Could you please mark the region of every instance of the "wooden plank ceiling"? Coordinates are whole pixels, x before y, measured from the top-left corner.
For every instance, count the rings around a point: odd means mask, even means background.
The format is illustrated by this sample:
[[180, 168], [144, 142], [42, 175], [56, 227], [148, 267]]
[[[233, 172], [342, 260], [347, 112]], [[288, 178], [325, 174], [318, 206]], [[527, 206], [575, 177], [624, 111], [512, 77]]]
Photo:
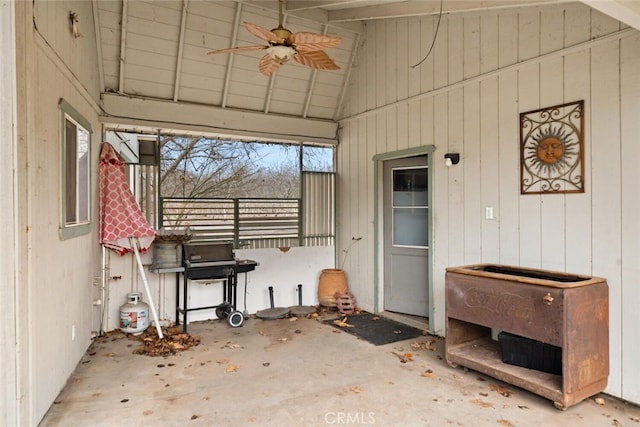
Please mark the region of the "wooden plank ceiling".
[[[102, 93], [159, 101], [220, 108], [227, 110], [306, 119], [334, 121], [340, 118], [341, 106], [349, 80], [350, 71], [356, 59], [367, 20], [439, 14], [441, 0], [291, 0], [284, 3], [284, 26], [294, 32], [305, 31], [342, 37], [341, 45], [325, 50], [341, 69], [333, 71], [317, 71], [290, 61], [269, 77], [258, 72], [258, 63], [265, 51], [244, 52], [232, 54], [208, 55], [208, 51], [238, 46], [265, 44], [246, 30], [243, 22], [247, 21], [269, 29], [278, 26], [278, 0], [149, 0], [93, 0], [100, 65]], [[443, 13], [451, 13], [557, 2], [565, 0], [442, 0]]]

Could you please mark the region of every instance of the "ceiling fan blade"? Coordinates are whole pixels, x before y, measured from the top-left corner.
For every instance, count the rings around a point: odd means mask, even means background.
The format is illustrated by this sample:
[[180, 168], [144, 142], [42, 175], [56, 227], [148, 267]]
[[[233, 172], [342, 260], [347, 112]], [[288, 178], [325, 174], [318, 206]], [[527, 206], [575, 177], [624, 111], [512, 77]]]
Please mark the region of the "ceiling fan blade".
[[341, 43], [341, 38], [336, 36], [329, 36], [307, 32], [301, 32], [290, 35], [290, 41], [298, 51], [317, 51], [337, 46]]
[[312, 68], [324, 70], [336, 70], [341, 68], [323, 51], [317, 50], [319, 51], [309, 51], [311, 52], [303, 51], [298, 51], [294, 57], [295, 61], [301, 64]]
[[246, 28], [250, 32], [257, 37], [271, 43], [282, 44], [286, 41], [283, 38], [279, 37], [271, 31], [267, 29], [251, 23], [249, 22], [244, 22]]
[[259, 65], [259, 70], [263, 75], [269, 76], [283, 64], [275, 60], [268, 54], [260, 60]]
[[260, 45], [252, 45], [250, 46], [244, 46], [224, 49], [212, 51], [211, 51], [206, 54], [217, 54], [230, 53], [250, 51], [263, 50], [268, 48], [268, 46]]

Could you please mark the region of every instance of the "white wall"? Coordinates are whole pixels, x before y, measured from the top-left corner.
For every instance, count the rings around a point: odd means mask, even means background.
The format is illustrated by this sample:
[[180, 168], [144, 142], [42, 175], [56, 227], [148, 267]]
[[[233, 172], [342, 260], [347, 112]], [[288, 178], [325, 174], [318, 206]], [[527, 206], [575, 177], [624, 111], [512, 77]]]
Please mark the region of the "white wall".
[[[354, 278], [353, 291], [363, 308], [374, 308], [374, 271], [380, 261], [373, 258], [374, 181], [372, 156], [433, 143], [436, 147], [433, 164], [433, 269], [434, 316], [430, 320], [436, 333], [444, 335], [444, 273], [447, 266], [487, 262], [535, 267], [605, 277], [610, 287], [610, 344], [611, 372], [607, 392], [640, 403], [640, 366], [640, 348], [634, 331], [640, 317], [637, 309], [640, 299], [638, 259], [640, 255], [640, 220], [637, 214], [640, 151], [638, 144], [640, 105], [640, 33], [582, 4], [568, 4], [443, 16], [433, 52], [421, 66], [410, 68], [426, 54], [434, 35], [437, 17], [368, 22], [365, 40], [351, 79], [338, 151], [338, 250], [344, 250], [353, 235], [365, 238], [353, 249], [344, 269]], [[519, 113], [581, 99], [585, 100], [585, 194], [520, 195]], [[461, 164], [447, 169], [442, 155], [447, 152], [461, 152]], [[484, 220], [484, 208], [493, 206], [497, 219]]]
[[[318, 305], [317, 288], [321, 268], [334, 268], [334, 246], [321, 247], [293, 247], [287, 252], [283, 252], [276, 248], [266, 249], [238, 250], [234, 252], [238, 259], [251, 259], [259, 263], [255, 270], [246, 275], [247, 282], [246, 307], [244, 303], [245, 281], [245, 274], [238, 275], [238, 289], [237, 309], [241, 311], [245, 309], [251, 314], [270, 307], [268, 287], [272, 286], [274, 290], [274, 306], [279, 307], [287, 307], [298, 305], [297, 285], [302, 283], [303, 305]], [[139, 270], [131, 253], [121, 257], [111, 254], [109, 265], [110, 277], [119, 276], [123, 278], [109, 281], [108, 322], [104, 327], [105, 332], [119, 328], [120, 306], [126, 302], [126, 293], [134, 291], [143, 293], [143, 301], [149, 303]], [[161, 324], [168, 325], [175, 321], [175, 309], [176, 305], [175, 290], [176, 277], [175, 273], [158, 274], [150, 272], [147, 265], [145, 271], [153, 301], [156, 307]], [[209, 306], [223, 303], [222, 281], [189, 281], [189, 307]], [[215, 310], [203, 310], [188, 313], [188, 322], [215, 318]], [[151, 252], [146, 258], [149, 264], [152, 257]], [[182, 275], [179, 279], [182, 290]]]
[[[89, 234], [66, 240], [59, 238], [61, 181], [61, 122], [58, 104], [62, 97], [91, 123], [93, 132], [91, 141], [92, 163], [95, 167], [91, 174], [92, 188], [97, 189], [97, 169], [101, 127], [98, 118], [98, 109], [94, 99], [98, 99], [97, 72], [91, 2], [34, 2], [19, 2], [15, 2], [17, 53], [16, 59], [17, 99], [17, 153], [15, 158], [16, 204], [15, 246], [17, 265], [16, 319], [17, 333], [16, 340], [18, 396], [19, 412], [16, 425], [36, 425], [64, 386], [91, 341], [93, 278], [100, 274], [97, 226], [97, 192], [92, 193], [94, 228]], [[80, 16], [82, 38], [75, 39], [71, 36], [68, 17], [69, 10], [75, 10]]]
[[[15, 76], [15, 61], [0, 61], [0, 67], [0, 139], [0, 192], [3, 196], [3, 202], [0, 206], [0, 245], [0, 275], [2, 282], [0, 290], [0, 345], [4, 350], [0, 354], [0, 414], [5, 414], [0, 419], [6, 425], [17, 425], [18, 418], [17, 387], [16, 379], [18, 358], [16, 352], [16, 312], [15, 304], [18, 284], [15, 268], [16, 262], [16, 229], [19, 222], [15, 214], [16, 206], [16, 180], [14, 167], [17, 153], [16, 119], [17, 98]], [[16, 44], [14, 23], [15, 13], [12, 2], [2, 0], [0, 4], [0, 57], [5, 58], [14, 57], [16, 53]]]

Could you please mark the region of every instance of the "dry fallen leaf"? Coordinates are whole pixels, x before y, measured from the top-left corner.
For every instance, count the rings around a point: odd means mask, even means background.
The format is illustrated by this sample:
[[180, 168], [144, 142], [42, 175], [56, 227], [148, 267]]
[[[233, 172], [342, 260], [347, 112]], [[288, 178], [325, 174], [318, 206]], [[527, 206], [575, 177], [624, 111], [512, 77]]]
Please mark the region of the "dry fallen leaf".
[[362, 391], [361, 387], [355, 386], [351, 388], [351, 391], [354, 393], [361, 393]]
[[413, 360], [412, 358], [412, 354], [408, 352], [401, 354], [394, 352], [391, 353], [395, 355], [399, 358], [399, 359], [401, 363], [405, 363]]
[[612, 423], [613, 426], [618, 427], [622, 427], [623, 425], [616, 419], [614, 419]]
[[229, 361], [226, 359], [219, 359], [221, 360], [216, 360], [216, 363], [219, 364], [227, 364]]
[[505, 419], [500, 419], [499, 421], [498, 419], [498, 424], [503, 425], [501, 426], [512, 427], [515, 426], [509, 421]]
[[421, 376], [429, 378], [433, 378], [433, 371], [430, 369], [429, 369], [425, 371], [421, 374]]
[[237, 372], [239, 366], [231, 364], [229, 365], [228, 365], [225, 371], [225, 372], [229, 373], [233, 372]]
[[293, 316], [294, 317], [290, 317], [289, 320], [291, 322], [297, 321], [298, 319], [297, 317]]
[[341, 327], [354, 327], [354, 325], [349, 324], [345, 321], [347, 321], [347, 317], [345, 316], [342, 320], [336, 319], [333, 323], [338, 326]]
[[242, 345], [238, 344], [227, 343], [224, 347], [224, 348], [228, 348], [233, 349], [241, 348], [241, 346]]
[[145, 410], [144, 412], [143, 410], [143, 415], [147, 416], [152, 414], [154, 412], [151, 410]]
[[506, 387], [502, 386], [498, 386], [491, 384], [489, 386], [490, 390], [495, 391], [505, 397], [509, 397], [511, 393], [510, 392]]
[[484, 401], [480, 399], [475, 399], [471, 401], [471, 402], [484, 408], [493, 407], [494, 404], [489, 402]]
[[594, 399], [596, 404], [603, 406], [605, 405], [605, 400], [603, 398], [599, 397], [598, 397]]

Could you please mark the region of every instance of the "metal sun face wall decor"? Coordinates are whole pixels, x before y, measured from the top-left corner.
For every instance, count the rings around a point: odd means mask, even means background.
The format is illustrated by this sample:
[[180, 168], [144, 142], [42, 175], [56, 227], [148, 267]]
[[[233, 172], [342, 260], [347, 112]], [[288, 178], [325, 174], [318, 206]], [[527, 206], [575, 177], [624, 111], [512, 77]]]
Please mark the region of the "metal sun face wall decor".
[[584, 193], [584, 132], [584, 100], [579, 101], [540, 109], [520, 114], [521, 193], [521, 194]]

